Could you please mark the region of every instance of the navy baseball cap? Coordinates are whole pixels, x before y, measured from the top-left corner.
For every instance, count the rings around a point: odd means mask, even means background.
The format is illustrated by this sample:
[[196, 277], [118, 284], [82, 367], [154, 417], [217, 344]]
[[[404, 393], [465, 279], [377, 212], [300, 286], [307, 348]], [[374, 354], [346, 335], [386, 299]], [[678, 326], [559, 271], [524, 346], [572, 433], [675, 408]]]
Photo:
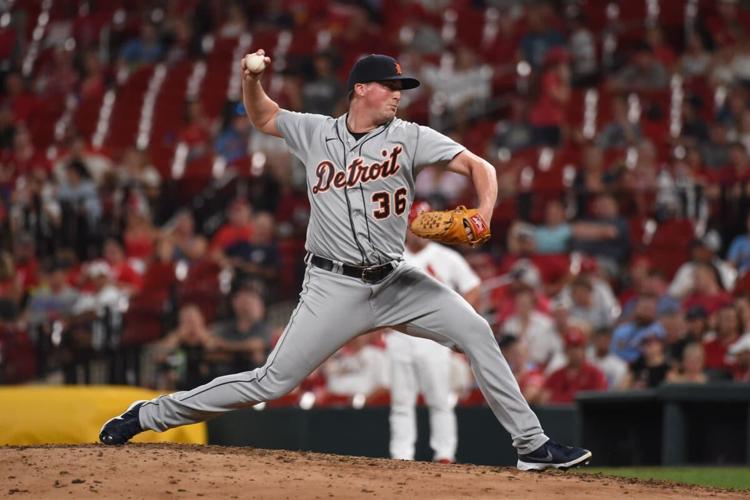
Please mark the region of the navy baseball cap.
[[402, 76], [401, 68], [397, 60], [387, 55], [375, 54], [370, 55], [360, 58], [354, 65], [349, 73], [347, 91], [351, 93], [356, 83], [366, 83], [380, 81], [401, 81], [403, 90], [419, 87], [420, 83], [416, 78]]

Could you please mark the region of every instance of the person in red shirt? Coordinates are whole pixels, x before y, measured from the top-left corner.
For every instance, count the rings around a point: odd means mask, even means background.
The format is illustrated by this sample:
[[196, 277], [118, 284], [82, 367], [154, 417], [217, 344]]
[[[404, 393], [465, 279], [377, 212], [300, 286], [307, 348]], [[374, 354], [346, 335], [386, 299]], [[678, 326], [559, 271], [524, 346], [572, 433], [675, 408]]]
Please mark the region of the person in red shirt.
[[734, 356], [733, 375], [734, 382], [739, 382], [750, 383], [750, 334], [745, 334], [729, 348], [729, 355]]
[[214, 256], [221, 261], [225, 259], [227, 252], [231, 251], [232, 247], [243, 243], [249, 245], [253, 236], [252, 213], [252, 207], [246, 200], [238, 198], [232, 202], [228, 208], [227, 217], [228, 221], [220, 227], [213, 237], [210, 244], [210, 248]]
[[37, 171], [42, 171], [46, 175], [52, 174], [52, 164], [44, 154], [35, 150], [30, 133], [25, 127], [18, 127], [14, 136], [13, 151], [7, 163], [5, 176], [7, 176], [11, 186], [20, 176], [27, 176]]
[[103, 250], [104, 258], [110, 266], [116, 283], [119, 288], [124, 290], [129, 294], [137, 292], [142, 286], [142, 277], [127, 261], [123, 247], [117, 240], [109, 238], [105, 241]]
[[498, 342], [503, 355], [508, 363], [510, 368], [516, 379], [523, 395], [530, 404], [537, 404], [541, 402], [541, 397], [543, 393], [545, 381], [545, 375], [542, 368], [533, 366], [528, 359], [528, 351], [524, 343], [520, 341], [517, 336], [509, 335], [504, 335]]
[[705, 358], [705, 365], [707, 369], [717, 371], [721, 374], [727, 375], [731, 372], [732, 368], [731, 364], [727, 358], [729, 348], [741, 337], [742, 325], [738, 311], [734, 305], [729, 304], [720, 308], [716, 313], [716, 331], [709, 334], [704, 342]]
[[565, 118], [565, 109], [571, 97], [569, 55], [566, 50], [558, 47], [550, 50], [545, 57], [545, 67], [542, 73], [540, 81], [539, 97], [530, 112], [530, 122], [534, 128], [534, 141], [537, 145], [554, 146], [559, 145], [561, 138], [561, 127]]
[[14, 121], [17, 123], [29, 124], [33, 119], [39, 107], [39, 101], [32, 93], [27, 90], [25, 81], [20, 73], [14, 72], [7, 74], [5, 81], [5, 96], [0, 103], [9, 106], [13, 113]]
[[577, 392], [589, 390], [607, 390], [607, 381], [605, 375], [597, 368], [586, 361], [585, 349], [587, 340], [585, 335], [579, 328], [569, 328], [564, 337], [568, 361], [567, 365], [550, 374], [544, 385], [544, 391], [542, 395], [542, 402], [549, 403], [573, 403]]

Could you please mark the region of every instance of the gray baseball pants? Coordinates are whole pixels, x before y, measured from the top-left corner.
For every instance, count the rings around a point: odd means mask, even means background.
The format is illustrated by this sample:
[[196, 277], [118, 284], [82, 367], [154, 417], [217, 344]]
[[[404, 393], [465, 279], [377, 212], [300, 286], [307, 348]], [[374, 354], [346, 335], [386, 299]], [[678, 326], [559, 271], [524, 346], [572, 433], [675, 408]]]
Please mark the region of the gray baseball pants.
[[299, 302], [285, 330], [264, 366], [254, 370], [220, 377], [194, 389], [161, 396], [144, 404], [140, 410], [139, 417], [142, 428], [158, 431], [206, 420], [235, 409], [246, 408], [281, 397], [299, 385], [307, 375], [353, 337], [380, 327], [389, 326], [410, 335], [428, 338], [452, 348], [457, 347], [467, 355], [479, 387], [496, 417], [512, 437], [514, 447], [521, 453], [531, 452], [547, 441], [537, 418], [521, 394], [517, 383], [494, 338], [487, 322], [459, 295], [418, 269], [401, 262], [398, 267], [380, 283], [373, 284], [308, 265]]

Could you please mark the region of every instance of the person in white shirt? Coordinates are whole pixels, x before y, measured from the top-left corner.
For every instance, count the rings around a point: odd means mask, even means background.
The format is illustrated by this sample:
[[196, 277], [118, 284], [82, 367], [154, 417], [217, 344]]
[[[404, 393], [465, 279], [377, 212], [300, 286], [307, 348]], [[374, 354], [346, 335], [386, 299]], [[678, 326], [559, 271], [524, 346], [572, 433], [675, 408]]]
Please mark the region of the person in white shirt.
[[[393, 459], [413, 460], [417, 435], [415, 406], [418, 394], [422, 393], [430, 414], [430, 445], [434, 452], [433, 460], [439, 462], [454, 463], [457, 444], [457, 427], [454, 409], [456, 398], [451, 377], [454, 353], [448, 348], [430, 340], [417, 338], [393, 331], [386, 340], [391, 369], [390, 455]], [[444, 246], [418, 237], [407, 230], [405, 258], [406, 263], [422, 269], [460, 294], [467, 302], [466, 307], [472, 307], [478, 302], [480, 280], [460, 254]], [[417, 214], [430, 209], [426, 203], [415, 203], [410, 213], [410, 223]]]
[[563, 346], [562, 341], [556, 330], [555, 325], [551, 317], [537, 310], [534, 290], [530, 287], [522, 287], [514, 293], [515, 311], [503, 324], [501, 330], [503, 334], [517, 337], [528, 349], [529, 361], [538, 367], [544, 370], [555, 357], [563, 352]]
[[608, 389], [622, 389], [627, 381], [628, 371], [628, 367], [627, 363], [617, 356], [610, 352], [611, 336], [611, 330], [608, 328], [602, 328], [595, 331], [592, 341], [587, 350], [587, 357], [590, 363], [591, 363], [602, 371], [607, 379]]

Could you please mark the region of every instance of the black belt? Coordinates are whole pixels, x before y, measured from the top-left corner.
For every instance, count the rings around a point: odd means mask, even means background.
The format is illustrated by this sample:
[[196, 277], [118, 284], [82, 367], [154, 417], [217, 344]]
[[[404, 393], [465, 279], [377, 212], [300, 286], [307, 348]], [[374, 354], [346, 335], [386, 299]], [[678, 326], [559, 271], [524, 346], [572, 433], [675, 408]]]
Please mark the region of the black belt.
[[367, 267], [354, 266], [346, 264], [338, 264], [331, 260], [321, 257], [312, 255], [309, 262], [313, 265], [327, 271], [336, 272], [351, 277], [358, 278], [367, 283], [378, 283], [384, 279], [397, 267], [391, 262], [385, 264]]

